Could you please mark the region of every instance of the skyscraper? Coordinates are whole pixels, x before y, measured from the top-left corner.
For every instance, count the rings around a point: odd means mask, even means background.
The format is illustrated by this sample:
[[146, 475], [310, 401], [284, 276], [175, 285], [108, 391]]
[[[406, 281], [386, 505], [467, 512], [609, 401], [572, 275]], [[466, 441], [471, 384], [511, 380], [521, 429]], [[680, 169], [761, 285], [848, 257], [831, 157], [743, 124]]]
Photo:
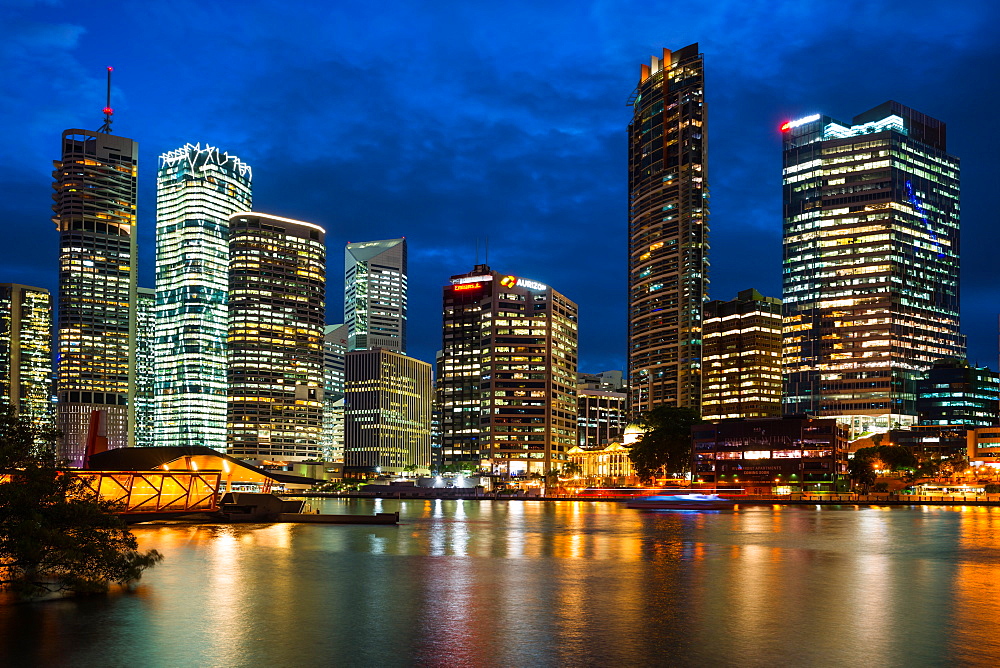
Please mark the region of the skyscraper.
[[226, 443], [227, 372], [226, 341], [228, 327], [229, 249], [229, 217], [234, 213], [251, 209], [251, 167], [215, 147], [188, 144], [160, 156], [157, 177], [157, 243], [156, 282], [157, 286], [156, 361], [157, 392], [156, 433], [159, 445], [199, 445], [224, 450]]
[[632, 413], [639, 413], [661, 405], [700, 409], [701, 337], [702, 303], [707, 299], [708, 203], [707, 170], [707, 113], [704, 97], [703, 58], [696, 43], [672, 52], [664, 48], [661, 57], [652, 56], [651, 65], [642, 65], [639, 84], [628, 102], [634, 113], [628, 128], [629, 162], [629, 187], [628, 355]]
[[146, 447], [157, 445], [154, 434], [155, 410], [155, 311], [156, 305], [155, 290], [141, 287], [137, 289], [136, 309], [135, 366], [132, 383], [133, 387], [130, 418], [131, 427], [129, 435], [129, 447]]
[[39, 428], [53, 427], [52, 384], [52, 306], [50, 293], [45, 289], [10, 283], [0, 285], [0, 406], [12, 406], [17, 414]]
[[323, 457], [329, 461], [343, 461], [344, 451], [344, 427], [345, 357], [347, 350], [347, 324], [326, 325], [324, 332], [324, 402], [323, 425]]
[[344, 432], [344, 457], [345, 471], [352, 468], [357, 472], [402, 472], [411, 466], [426, 474], [431, 466], [430, 428], [432, 399], [431, 365], [391, 350], [379, 348], [371, 350], [349, 351], [346, 356]]
[[407, 289], [407, 246], [405, 238], [347, 244], [345, 251], [345, 323], [348, 328], [348, 350], [360, 350], [383, 348], [405, 353], [406, 349]]
[[964, 357], [965, 339], [959, 332], [959, 160], [947, 153], [945, 123], [891, 101], [856, 116], [850, 125], [816, 114], [784, 123], [784, 247], [783, 300], [785, 305], [784, 368], [786, 387], [785, 412], [834, 417], [852, 426], [855, 434], [916, 422], [914, 379], [941, 357]]
[[230, 250], [228, 357], [228, 453], [234, 457], [289, 460], [318, 459], [321, 454], [324, 375], [325, 232], [319, 225], [258, 213], [245, 212], [232, 215], [229, 222]]
[[704, 305], [703, 384], [702, 418], [709, 419], [779, 417], [782, 413], [782, 303], [780, 299], [764, 296], [754, 289], [740, 291], [735, 300], [725, 301], [713, 300]]
[[63, 433], [60, 454], [74, 464], [81, 465], [92, 411], [104, 411], [108, 448], [124, 447], [128, 442], [128, 408], [134, 353], [137, 277], [135, 232], [138, 146], [134, 140], [101, 132], [70, 128], [62, 134], [62, 158], [54, 163], [53, 220], [60, 234], [57, 381], [57, 428]]
[[482, 263], [466, 274], [456, 275], [443, 290], [443, 342], [437, 387], [441, 415], [442, 465], [467, 465], [502, 475], [544, 474], [568, 461], [567, 451], [576, 444], [577, 305], [549, 286], [536, 281], [498, 273]]

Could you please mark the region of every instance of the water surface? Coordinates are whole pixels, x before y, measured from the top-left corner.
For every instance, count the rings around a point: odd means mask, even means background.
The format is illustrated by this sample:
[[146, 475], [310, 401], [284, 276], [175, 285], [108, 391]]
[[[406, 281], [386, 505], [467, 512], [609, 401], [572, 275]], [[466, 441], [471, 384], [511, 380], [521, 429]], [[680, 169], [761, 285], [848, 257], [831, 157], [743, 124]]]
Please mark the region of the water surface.
[[10, 665], [99, 666], [663, 666], [905, 666], [1000, 665], [999, 598], [1000, 508], [942, 508], [768, 507], [709, 512], [628, 510], [618, 503], [573, 501], [326, 500], [316, 503], [325, 512], [401, 511], [400, 526], [275, 525], [139, 526], [134, 529], [143, 547], [160, 549], [166, 561], [147, 573], [136, 590], [103, 598], [0, 607], [0, 644]]

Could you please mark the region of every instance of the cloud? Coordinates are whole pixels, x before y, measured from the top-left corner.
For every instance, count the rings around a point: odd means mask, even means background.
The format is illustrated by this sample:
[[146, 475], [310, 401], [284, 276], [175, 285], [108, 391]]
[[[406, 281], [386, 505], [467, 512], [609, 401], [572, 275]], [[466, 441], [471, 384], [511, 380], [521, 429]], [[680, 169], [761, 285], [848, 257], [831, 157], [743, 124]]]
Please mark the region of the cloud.
[[[54, 281], [54, 234], [48, 221], [48, 174], [62, 128], [99, 125], [105, 64], [116, 65], [116, 130], [140, 141], [140, 251], [143, 284], [152, 284], [156, 156], [187, 142], [209, 142], [253, 165], [256, 209], [321, 223], [329, 230], [329, 322], [339, 321], [342, 247], [345, 242], [407, 236], [411, 261], [411, 328], [416, 356], [429, 360], [440, 345], [440, 289], [450, 275], [468, 271], [475, 259], [476, 240], [490, 239], [490, 263], [498, 269], [549, 283], [581, 305], [581, 367], [593, 371], [625, 365], [626, 101], [649, 54], [699, 41], [706, 56], [710, 159], [712, 298], [728, 299], [749, 286], [775, 296], [781, 290], [780, 120], [815, 111], [848, 118], [891, 97], [949, 122], [952, 151], [963, 158], [965, 304], [977, 351], [995, 350], [995, 342], [979, 334], [995, 278], [991, 265], [993, 152], [980, 136], [996, 97], [990, 75], [997, 65], [999, 48], [992, 31], [999, 10], [986, 2], [943, 5], [927, 2], [712, 2], [698, 6], [612, 2], [479, 5], [467, 3], [310, 3], [293, 0], [245, 2], [234, 12], [227, 4], [181, 1], [167, 3], [125, 3], [110, 17], [79, 3], [73, 15], [41, 4], [13, 15], [15, 39], [0, 47], [1, 63], [16, 83], [0, 113], [17, 164], [0, 164], [0, 217], [23, 222], [15, 238], [30, 245], [32, 230], [48, 240], [15, 257], [1, 250], [0, 265]], [[104, 63], [110, 39], [117, 63]]]

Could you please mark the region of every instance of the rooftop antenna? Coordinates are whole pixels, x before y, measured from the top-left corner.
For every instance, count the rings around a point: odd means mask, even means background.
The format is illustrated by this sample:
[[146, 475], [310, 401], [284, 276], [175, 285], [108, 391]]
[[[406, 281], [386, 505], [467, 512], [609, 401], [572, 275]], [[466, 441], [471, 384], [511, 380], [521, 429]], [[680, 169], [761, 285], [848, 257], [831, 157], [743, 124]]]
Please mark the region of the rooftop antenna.
[[484, 264], [488, 265], [489, 263], [488, 255], [489, 247], [489, 240], [488, 236], [489, 235], [485, 236], [485, 255]]
[[107, 88], [106, 105], [103, 110], [104, 115], [104, 123], [98, 131], [104, 133], [111, 134], [112, 114], [113, 116], [114, 111], [110, 104], [111, 90], [111, 74], [114, 68], [110, 66], [107, 69]]

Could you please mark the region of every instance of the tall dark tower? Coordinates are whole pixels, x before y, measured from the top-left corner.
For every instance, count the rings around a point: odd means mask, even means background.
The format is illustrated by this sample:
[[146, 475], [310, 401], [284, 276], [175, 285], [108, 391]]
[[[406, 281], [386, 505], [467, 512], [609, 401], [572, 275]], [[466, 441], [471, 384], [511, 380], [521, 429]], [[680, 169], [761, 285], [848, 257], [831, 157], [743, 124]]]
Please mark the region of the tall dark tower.
[[910, 425], [917, 420], [915, 380], [941, 357], [965, 357], [965, 341], [959, 330], [959, 160], [947, 153], [945, 123], [891, 101], [858, 115], [848, 124], [819, 113], [782, 124], [784, 144], [784, 266], [783, 270], [785, 413], [811, 413], [850, 424], [855, 434]]
[[651, 65], [642, 65], [640, 81], [629, 102], [635, 112], [628, 128], [629, 150], [629, 314], [628, 355], [632, 414], [636, 414], [661, 405], [701, 409], [701, 334], [702, 304], [707, 299], [708, 201], [707, 172], [707, 113], [704, 97], [703, 57], [696, 43], [673, 52], [664, 49], [661, 57], [652, 56]]
[[53, 220], [60, 234], [57, 378], [57, 428], [62, 431], [61, 454], [73, 464], [81, 464], [92, 413], [101, 410], [109, 448], [127, 446], [129, 431], [128, 409], [135, 334], [135, 305], [137, 289], [136, 224], [138, 144], [134, 140], [109, 134], [112, 110], [108, 105], [101, 131], [70, 129], [62, 133], [61, 159], [54, 162]]

